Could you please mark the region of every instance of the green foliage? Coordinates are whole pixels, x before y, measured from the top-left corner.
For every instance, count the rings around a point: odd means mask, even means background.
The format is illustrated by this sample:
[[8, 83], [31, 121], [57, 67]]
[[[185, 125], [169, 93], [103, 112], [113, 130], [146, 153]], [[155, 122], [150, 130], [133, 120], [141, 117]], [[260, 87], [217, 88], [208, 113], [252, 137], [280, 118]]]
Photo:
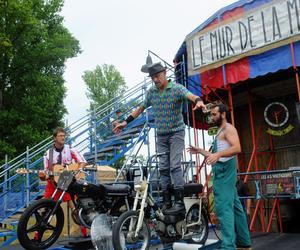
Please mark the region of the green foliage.
[[127, 157], [123, 156], [121, 158], [116, 161], [112, 167], [116, 168], [117, 169], [121, 169], [124, 163], [125, 163], [126, 158]]
[[63, 18], [59, 14], [63, 5], [63, 0], [0, 0], [0, 139], [0, 159], [3, 159], [5, 154], [9, 154], [9, 158], [24, 151], [27, 146], [32, 146], [49, 135], [49, 131], [62, 124], [62, 119], [66, 111], [63, 101], [66, 91], [64, 84], [63, 74], [65, 68], [64, 64], [67, 59], [75, 56], [80, 52], [79, 43], [63, 25]]
[[91, 71], [85, 71], [83, 76], [83, 80], [84, 80], [87, 86], [87, 92], [86, 94], [90, 101], [90, 105], [91, 111], [95, 107], [99, 106], [121, 95], [126, 89], [126, 84], [124, 79], [114, 65], [103, 64], [102, 66], [97, 65], [95, 70]]
[[[125, 91], [127, 89], [126, 84], [124, 79], [114, 65], [103, 64], [102, 66], [97, 65], [94, 71], [85, 71], [82, 77], [87, 87], [87, 91], [86, 95], [90, 101], [90, 110], [93, 110], [100, 106], [117, 97], [122, 95]], [[103, 139], [112, 134], [112, 130], [111, 121], [108, 119], [100, 124], [97, 129], [97, 134]], [[111, 112], [120, 107], [112, 107], [113, 108], [105, 113], [101, 113], [100, 117], [95, 118], [98, 120]]]

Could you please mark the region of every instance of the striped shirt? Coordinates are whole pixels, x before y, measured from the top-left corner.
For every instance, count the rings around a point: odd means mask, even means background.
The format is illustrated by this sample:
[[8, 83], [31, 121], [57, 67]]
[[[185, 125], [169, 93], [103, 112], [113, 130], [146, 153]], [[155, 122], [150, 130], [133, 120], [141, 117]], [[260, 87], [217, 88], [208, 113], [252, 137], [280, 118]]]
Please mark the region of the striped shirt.
[[[85, 162], [86, 164], [86, 161], [82, 155], [76, 149], [72, 148], [68, 145], [64, 145], [64, 147], [61, 153], [61, 165], [74, 163], [75, 162], [80, 163]], [[44, 158], [44, 170], [50, 170], [49, 167], [49, 155], [50, 149], [45, 153]], [[59, 158], [60, 152], [56, 151], [54, 147], [53, 150], [53, 162], [52, 160], [53, 165], [59, 163]]]
[[152, 86], [147, 92], [145, 102], [141, 105], [145, 108], [152, 106], [153, 112], [155, 119], [155, 123], [157, 130], [157, 134], [166, 134], [172, 132], [180, 131], [185, 129], [185, 125], [183, 120], [182, 109], [182, 104], [184, 100], [187, 100], [187, 96], [192, 93], [185, 88], [185, 87], [180, 84], [173, 83], [172, 81], [169, 81], [167, 86], [161, 94], [156, 86]]

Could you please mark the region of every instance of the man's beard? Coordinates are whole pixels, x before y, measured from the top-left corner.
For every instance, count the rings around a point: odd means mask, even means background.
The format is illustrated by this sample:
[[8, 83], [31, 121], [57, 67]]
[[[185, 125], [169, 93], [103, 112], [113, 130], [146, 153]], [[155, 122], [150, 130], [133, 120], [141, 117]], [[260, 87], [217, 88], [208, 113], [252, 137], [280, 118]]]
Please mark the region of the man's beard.
[[165, 82], [157, 82], [159, 83], [155, 83], [155, 85], [157, 89], [161, 89], [164, 83]]
[[219, 127], [221, 126], [222, 122], [222, 118], [221, 115], [218, 119], [218, 120], [215, 121], [214, 124]]
[[162, 85], [159, 81], [159, 83], [155, 83], [156, 88], [159, 89], [160, 89]]

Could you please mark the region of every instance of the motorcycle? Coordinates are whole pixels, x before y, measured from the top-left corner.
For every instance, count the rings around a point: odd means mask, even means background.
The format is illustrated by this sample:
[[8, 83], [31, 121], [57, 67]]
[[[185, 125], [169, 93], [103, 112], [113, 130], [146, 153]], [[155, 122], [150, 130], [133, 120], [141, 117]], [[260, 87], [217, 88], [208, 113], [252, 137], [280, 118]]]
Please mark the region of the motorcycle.
[[[149, 171], [147, 179], [134, 186], [136, 194], [132, 210], [124, 212], [117, 220], [113, 226], [113, 232], [112, 236], [113, 246], [115, 250], [122, 250], [127, 248], [132, 249], [148, 249], [151, 240], [155, 234], [160, 237], [161, 242], [164, 244], [169, 244], [181, 239], [191, 243], [204, 244], [207, 240], [209, 228], [208, 227], [208, 218], [204, 203], [201, 196], [198, 195], [202, 193], [203, 186], [201, 184], [193, 183], [187, 183], [184, 187], [186, 212], [184, 213], [171, 214], [163, 213], [159, 206], [149, 191], [149, 188], [151, 176], [151, 171]], [[150, 157], [148, 163], [148, 170], [154, 157], [158, 157], [167, 153], [160, 153]]]
[[[90, 228], [94, 218], [101, 214], [107, 213], [112, 216], [118, 216], [123, 212], [130, 209], [131, 195], [132, 190], [129, 185], [123, 184], [116, 184], [112, 185], [106, 184], [93, 184], [83, 180], [76, 180], [76, 176], [81, 173], [88, 174], [93, 171], [97, 171], [97, 168], [85, 168], [74, 171], [65, 170], [60, 174], [55, 191], [50, 199], [41, 199], [34, 202], [26, 208], [19, 220], [17, 232], [18, 239], [20, 243], [25, 249], [36, 250], [46, 249], [56, 242], [63, 229], [64, 223], [64, 215], [61, 204], [67, 191], [70, 195], [75, 207], [71, 214], [75, 223], [86, 228]], [[59, 189], [61, 193], [58, 200], [54, 202], [54, 198]]]

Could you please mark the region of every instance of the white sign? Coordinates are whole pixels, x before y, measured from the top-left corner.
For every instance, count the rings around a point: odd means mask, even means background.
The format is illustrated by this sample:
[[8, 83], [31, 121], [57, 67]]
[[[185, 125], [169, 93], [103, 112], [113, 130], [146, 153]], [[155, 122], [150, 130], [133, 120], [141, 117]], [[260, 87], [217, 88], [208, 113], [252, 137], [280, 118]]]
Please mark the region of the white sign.
[[294, 41], [300, 40], [300, 0], [276, 0], [260, 7], [233, 18], [235, 19], [226, 20], [216, 25], [200, 31], [187, 38], [187, 45], [189, 61], [189, 72], [197, 70], [201, 72], [205, 71], [211, 68], [215, 68], [225, 63], [232, 62], [249, 55], [258, 54], [270, 49], [275, 48]]

